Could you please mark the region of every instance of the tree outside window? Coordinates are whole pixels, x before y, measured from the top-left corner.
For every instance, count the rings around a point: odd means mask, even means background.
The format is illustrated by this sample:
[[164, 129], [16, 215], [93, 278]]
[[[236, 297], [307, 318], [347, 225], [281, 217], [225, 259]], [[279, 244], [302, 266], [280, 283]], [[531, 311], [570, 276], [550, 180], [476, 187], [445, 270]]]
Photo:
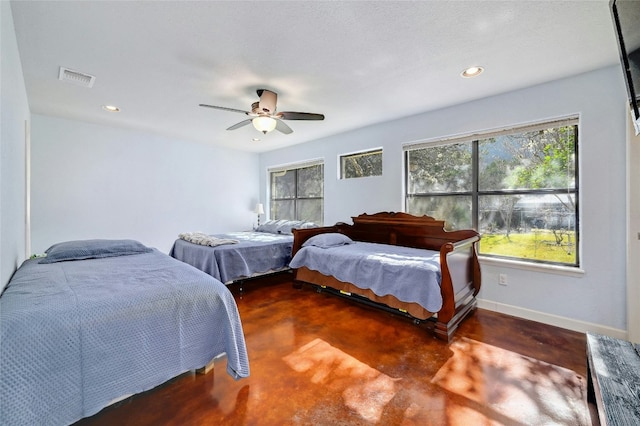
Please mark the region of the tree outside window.
[[382, 176], [382, 149], [377, 149], [373, 150], [343, 155], [340, 156], [340, 179], [347, 179], [374, 176]]
[[425, 214], [445, 220], [448, 229], [475, 228], [481, 233], [480, 254], [544, 263], [579, 266], [578, 192], [577, 148], [578, 140], [577, 118], [484, 135], [477, 137], [406, 148], [406, 211], [413, 214]]
[[323, 224], [323, 185], [324, 181], [323, 170], [323, 164], [315, 164], [310, 166], [294, 167], [270, 171], [270, 186], [271, 190], [270, 201], [270, 218], [274, 220], [282, 219], [311, 221], [319, 225]]

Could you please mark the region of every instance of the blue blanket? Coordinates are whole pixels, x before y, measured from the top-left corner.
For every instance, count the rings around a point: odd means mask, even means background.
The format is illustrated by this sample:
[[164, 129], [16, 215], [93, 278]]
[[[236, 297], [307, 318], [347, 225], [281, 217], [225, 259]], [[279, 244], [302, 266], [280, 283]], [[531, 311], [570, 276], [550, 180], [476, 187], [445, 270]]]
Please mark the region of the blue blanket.
[[116, 399], [153, 388], [184, 372], [202, 367], [223, 352], [227, 354], [227, 372], [237, 379], [249, 376], [249, 367], [242, 327], [233, 296], [223, 284], [192, 267], [155, 250], [151, 253], [98, 259], [39, 264], [37, 259], [27, 260], [17, 271], [0, 299], [0, 423], [8, 425], [55, 425], [68, 424], [96, 413]]
[[297, 252], [290, 263], [290, 268], [306, 267], [363, 289], [369, 289], [379, 296], [392, 295], [404, 302], [417, 303], [430, 312], [438, 312], [442, 306], [442, 298], [440, 288], [441, 277], [439, 252], [435, 251], [390, 245], [361, 242], [326, 248], [312, 246], [304, 247]]
[[238, 244], [229, 244], [212, 247], [195, 244], [179, 239], [174, 242], [170, 255], [203, 271], [225, 283], [259, 274], [286, 268], [291, 258], [293, 235], [282, 235], [263, 232], [232, 232], [230, 233], [213, 235], [218, 238], [237, 240]]

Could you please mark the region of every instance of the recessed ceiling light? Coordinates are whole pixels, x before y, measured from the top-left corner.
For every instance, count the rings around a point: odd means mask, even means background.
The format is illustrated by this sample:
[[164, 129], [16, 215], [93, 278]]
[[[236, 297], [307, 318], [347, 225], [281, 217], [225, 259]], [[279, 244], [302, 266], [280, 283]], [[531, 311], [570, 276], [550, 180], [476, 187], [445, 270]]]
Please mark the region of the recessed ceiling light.
[[120, 112], [120, 108], [116, 107], [117, 106], [107, 105], [102, 105], [102, 109], [109, 112]]
[[483, 72], [485, 68], [478, 66], [472, 66], [462, 71], [461, 76], [464, 78], [469, 78], [477, 76]]
[[259, 138], [252, 138], [253, 143], [254, 142], [258, 142], [262, 140]]

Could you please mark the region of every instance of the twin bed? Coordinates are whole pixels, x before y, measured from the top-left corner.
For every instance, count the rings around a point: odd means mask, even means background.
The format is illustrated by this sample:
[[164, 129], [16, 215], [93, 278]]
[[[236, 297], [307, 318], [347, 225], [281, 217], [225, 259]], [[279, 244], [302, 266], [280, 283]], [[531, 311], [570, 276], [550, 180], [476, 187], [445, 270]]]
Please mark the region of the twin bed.
[[19, 425], [50, 424], [69, 424], [96, 413], [113, 402], [157, 386], [185, 372], [212, 366], [214, 360], [226, 353], [228, 373], [236, 379], [249, 376], [249, 365], [242, 327], [234, 298], [225, 285], [203, 272], [132, 240], [85, 240], [52, 245], [46, 257], [27, 260], [15, 273], [0, 299], [0, 419], [2, 424]]
[[182, 234], [174, 243], [169, 254], [173, 257], [191, 265], [203, 271], [226, 284], [237, 282], [242, 283], [245, 279], [282, 271], [288, 270], [291, 257], [293, 242], [292, 228], [305, 229], [318, 226], [311, 222], [288, 220], [271, 220], [261, 225], [254, 231], [233, 232], [193, 238], [193, 233]]
[[295, 281], [313, 284], [319, 288], [413, 318], [416, 323], [427, 320], [435, 323], [434, 331], [437, 337], [449, 342], [463, 319], [476, 308], [476, 296], [480, 288], [481, 278], [476, 246], [481, 236], [473, 230], [444, 231], [444, 222], [426, 216], [418, 217], [404, 213], [391, 213], [383, 212], [372, 215], [363, 214], [353, 218], [353, 225], [339, 223], [333, 226], [304, 230], [294, 230], [293, 258], [290, 265], [295, 271]]

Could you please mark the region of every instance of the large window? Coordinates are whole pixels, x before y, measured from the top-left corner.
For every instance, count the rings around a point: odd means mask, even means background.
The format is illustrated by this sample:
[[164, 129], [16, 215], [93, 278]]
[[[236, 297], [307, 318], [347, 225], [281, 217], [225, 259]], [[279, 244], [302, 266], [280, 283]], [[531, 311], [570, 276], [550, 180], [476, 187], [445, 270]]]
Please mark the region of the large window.
[[406, 146], [406, 211], [413, 214], [426, 214], [446, 221], [448, 229], [475, 228], [481, 233], [480, 254], [490, 256], [562, 265], [579, 266], [578, 188], [578, 122], [576, 118], [465, 138]]
[[310, 221], [320, 225], [323, 224], [323, 186], [324, 178], [323, 165], [320, 161], [296, 166], [291, 166], [269, 170], [270, 180], [270, 219], [276, 220], [281, 219]]

